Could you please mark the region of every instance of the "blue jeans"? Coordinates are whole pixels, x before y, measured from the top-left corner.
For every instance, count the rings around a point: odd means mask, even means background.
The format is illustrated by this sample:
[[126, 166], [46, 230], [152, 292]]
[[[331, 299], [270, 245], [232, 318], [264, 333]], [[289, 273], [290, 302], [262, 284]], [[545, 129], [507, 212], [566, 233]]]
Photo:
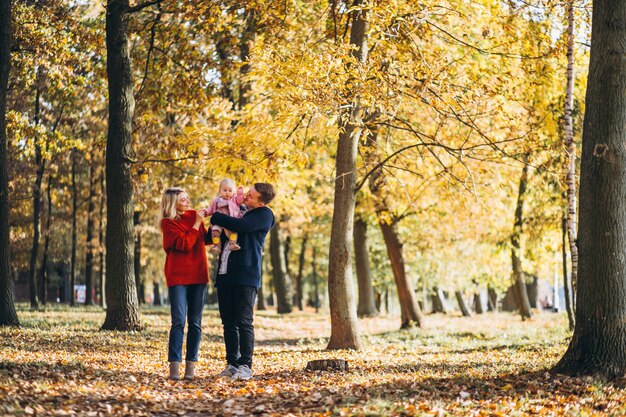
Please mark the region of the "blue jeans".
[[188, 322], [186, 349], [186, 361], [196, 362], [201, 338], [201, 324], [205, 293], [207, 284], [195, 284], [193, 285], [180, 285], [169, 287], [168, 289], [171, 308], [171, 327], [169, 335], [168, 362], [182, 362], [182, 347], [186, 317]]

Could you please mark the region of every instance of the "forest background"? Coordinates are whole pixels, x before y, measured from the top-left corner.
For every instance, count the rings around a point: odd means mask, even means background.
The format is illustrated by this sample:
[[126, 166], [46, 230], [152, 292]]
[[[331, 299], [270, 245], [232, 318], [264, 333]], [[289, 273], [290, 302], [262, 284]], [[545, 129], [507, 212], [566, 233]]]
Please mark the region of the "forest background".
[[[466, 3], [376, 2], [369, 14], [366, 61], [358, 59], [351, 38], [350, 13], [360, 6], [339, 1], [221, 2], [153, 2], [129, 15], [129, 34], [135, 104], [131, 146], [128, 150], [134, 197], [135, 269], [139, 301], [158, 301], [163, 292], [163, 259], [157, 213], [162, 191], [169, 186], [184, 186], [196, 207], [205, 207], [216, 194], [218, 181], [225, 176], [247, 186], [261, 180], [277, 184], [278, 196], [272, 207], [279, 221], [269, 241], [276, 253], [266, 257], [265, 292], [297, 305], [325, 295], [338, 137], [345, 129], [347, 103], [357, 99], [364, 112], [356, 166], [357, 201], [354, 222], [366, 235], [355, 242], [365, 244], [377, 308], [386, 296], [394, 305], [393, 241], [386, 240], [378, 225], [391, 226], [421, 307], [428, 306], [433, 287], [470, 297], [489, 287], [501, 296], [514, 281], [511, 257], [514, 247], [527, 278], [563, 276], [563, 219], [567, 214], [568, 157], [564, 123], [567, 76], [567, 3], [546, 1], [534, 3], [485, 1]], [[106, 210], [104, 172], [107, 129], [107, 88], [104, 7], [87, 2], [29, 1], [14, 3], [15, 36], [7, 102], [11, 259], [20, 300], [30, 291], [31, 305], [57, 301], [72, 302], [69, 289], [89, 281], [96, 302], [102, 299]], [[575, 3], [575, 75], [572, 113], [575, 143], [579, 143], [587, 75], [590, 10], [588, 3]], [[281, 297], [292, 280], [294, 299]], [[515, 214], [522, 201], [523, 213]]]

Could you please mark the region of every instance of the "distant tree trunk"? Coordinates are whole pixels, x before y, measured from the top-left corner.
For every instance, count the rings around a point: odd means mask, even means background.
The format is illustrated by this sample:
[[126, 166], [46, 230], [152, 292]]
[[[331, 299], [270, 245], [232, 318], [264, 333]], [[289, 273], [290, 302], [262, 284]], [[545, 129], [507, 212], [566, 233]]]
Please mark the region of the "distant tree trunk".
[[257, 307], [256, 305], [257, 310], [262, 311], [267, 310], [264, 297], [263, 285], [261, 282], [261, 285], [258, 290], [257, 297]]
[[447, 303], [443, 291], [437, 287], [433, 287], [433, 294], [432, 298], [433, 302], [433, 313], [440, 313], [447, 314], [449, 311]]
[[133, 202], [131, 172], [131, 163], [132, 149], [131, 145], [132, 125], [135, 103], [133, 93], [133, 83], [128, 34], [130, 17], [128, 0], [109, 0], [107, 5], [106, 24], [107, 68], [109, 99], [109, 123], [106, 152], [107, 219], [106, 232], [106, 298], [108, 306], [103, 329], [128, 331], [141, 329], [134, 275], [133, 230]]
[[531, 309], [520, 259], [520, 239], [523, 227], [523, 207], [528, 179], [528, 169], [527, 158], [525, 157], [522, 172], [520, 179], [518, 198], [515, 214], [515, 220], [513, 232], [511, 236], [511, 246], [512, 266], [518, 304], [522, 320], [532, 317]]
[[[420, 328], [423, 324], [423, 317], [414, 292], [413, 285], [406, 272], [403, 248], [397, 229], [397, 221], [391, 213], [389, 208], [391, 204], [388, 200], [387, 185], [384, 171], [380, 167], [371, 173], [369, 183], [370, 190], [376, 198], [376, 211], [391, 264], [401, 308], [401, 329], [416, 325]], [[368, 151], [366, 158], [375, 165], [380, 165], [380, 158], [376, 152], [379, 147], [378, 142], [378, 129], [377, 125], [370, 125], [367, 143]]]
[[290, 279], [285, 270], [284, 250], [283, 250], [280, 238], [280, 228], [277, 223], [270, 231], [270, 254], [272, 266], [272, 275], [277, 298], [277, 313], [282, 314], [290, 313], [292, 309], [290, 293]]
[[455, 291], [455, 296], [459, 305], [459, 307], [464, 317], [471, 317], [472, 315], [467, 307], [467, 306], [463, 297], [463, 294], [459, 290]]
[[238, 104], [241, 111], [250, 101], [250, 96], [251, 84], [246, 75], [250, 72], [251, 67], [249, 61], [251, 51], [255, 40], [256, 30], [256, 12], [254, 8], [248, 7], [244, 13], [244, 23], [240, 41], [240, 60], [243, 63], [240, 68], [240, 78]]
[[563, 216], [562, 223], [562, 248], [563, 270], [563, 274], [564, 290], [566, 310], [567, 311], [569, 327], [570, 331], [573, 331], [575, 327], [575, 321], [572, 296], [570, 283], [570, 279], [569, 275], [567, 271], [567, 250], [566, 246], [567, 228], [567, 218]]
[[299, 256], [298, 267], [298, 273], [296, 281], [296, 303], [295, 303], [300, 311], [303, 311], [303, 273], [305, 261], [305, 254], [308, 235], [305, 233], [302, 239], [300, 252]]
[[100, 300], [100, 305], [104, 308], [106, 308], [105, 285], [106, 276], [105, 271], [105, 253], [104, 230], [105, 223], [104, 212], [104, 207], [106, 203], [105, 177], [104, 172], [100, 172], [100, 189], [101, 193], [100, 198], [99, 221], [98, 254], [99, 252], [99, 278]]
[[[567, 70], [567, 77], [566, 96], [564, 114], [566, 146], [568, 161], [566, 180], [567, 186], [567, 230], [569, 241], [572, 264], [571, 278], [572, 288], [572, 295], [575, 299], [578, 267], [578, 250], [576, 240], [577, 233], [576, 222], [576, 193], [577, 189], [576, 178], [576, 145], [574, 141], [572, 112], [574, 103], [574, 31], [574, 0], [569, 0], [568, 5], [567, 50], [567, 57], [568, 61]], [[574, 325], [570, 321], [570, 326]]]
[[312, 261], [311, 265], [312, 267], [312, 275], [314, 287], [314, 294], [315, 312], [317, 313], [319, 312], [320, 302], [318, 282], [318, 279], [316, 269], [316, 248], [317, 247], [313, 246]]
[[160, 286], [158, 282], [153, 282], [153, 305], [158, 306], [159, 306], [163, 305], [163, 301], [161, 297], [160, 288]]
[[626, 46], [623, 41], [626, 36], [626, 3], [614, 0], [594, 1], [593, 10], [590, 58], [583, 131], [579, 201], [580, 205], [578, 234], [579, 266], [575, 297], [575, 329], [567, 351], [555, 367], [555, 372], [571, 375], [597, 375], [609, 378], [623, 378], [626, 373], [626, 278], [626, 167], [624, 151], [626, 140], [626, 97], [621, 86], [626, 85]]
[[141, 230], [140, 221], [141, 211], [134, 211], [133, 219], [133, 223], [135, 228], [134, 251], [134, 268], [135, 280], [137, 292], [137, 298], [140, 305], [145, 303], [143, 280], [141, 278]]
[[[28, 277], [29, 287], [30, 303], [31, 309], [38, 309], [39, 305], [38, 299], [37, 278], [37, 262], [39, 250], [40, 230], [41, 189], [45, 168], [45, 161], [42, 155], [41, 138], [36, 133], [35, 142], [35, 163], [37, 168], [33, 190], [33, 240], [29, 265], [29, 272]], [[36, 74], [36, 95], [35, 100], [34, 123], [36, 127], [40, 124], [40, 103], [43, 80], [43, 68], [39, 67]]]
[[50, 232], [52, 212], [51, 190], [53, 185], [53, 177], [50, 173], [48, 180], [48, 186], [46, 191], [47, 201], [47, 211], [44, 238], [44, 242], [43, 257], [40, 274], [41, 278], [41, 289], [40, 291], [42, 304], [45, 306], [47, 302], [48, 270], [49, 245], [50, 239]]
[[480, 293], [475, 293], [473, 298], [474, 310], [477, 314], [482, 314], [484, 313], [483, 304], [482, 302]]
[[378, 314], [374, 299], [374, 292], [372, 283], [367, 242], [367, 223], [362, 217], [358, 216], [355, 220], [354, 229], [354, 241], [355, 261], [359, 294], [357, 313], [359, 317], [370, 317]]
[[9, 181], [8, 172], [7, 141], [7, 123], [6, 119], [7, 105], [7, 92], [11, 61], [10, 53], [12, 44], [12, 13], [10, 0], [0, 0], [0, 326], [19, 326], [20, 324], [16, 313], [13, 296], [13, 284], [10, 253], [9, 216], [9, 192], [8, 187]]
[[[358, 144], [363, 131], [361, 118], [363, 113], [359, 98], [355, 96], [352, 101], [339, 119], [339, 136], [335, 164], [334, 206], [329, 253], [328, 286], [329, 304], [331, 316], [331, 335], [327, 349], [355, 349], [360, 350], [362, 346], [354, 296], [352, 265], [353, 220], [356, 197], [356, 166]], [[351, 18], [350, 41], [353, 57], [361, 64], [366, 65], [368, 53], [367, 35], [369, 27], [368, 10], [359, 8], [364, 5], [361, 0], [355, 0], [350, 14]]]
[[71, 156], [71, 176], [72, 198], [72, 225], [71, 238], [72, 236], [71, 244], [70, 289], [70, 306], [75, 306], [75, 300], [74, 291], [76, 276], [76, 262], [77, 240], [77, 220], [78, 200], [76, 180], [76, 153], [75, 149], [72, 149]]
[[85, 274], [86, 294], [85, 305], [94, 305], [92, 294], [93, 290], [94, 255], [94, 235], [95, 223], [94, 219], [95, 215], [96, 179], [95, 170], [95, 162], [92, 160], [89, 167], [89, 187], [88, 204], [86, 240]]
[[497, 309], [497, 294], [495, 290], [491, 287], [488, 287], [488, 292], [487, 290], [488, 298], [488, 311], [494, 311], [494, 313]]
[[396, 224], [388, 224], [382, 217], [379, 222], [387, 249], [388, 255], [390, 259], [401, 307], [401, 328], [407, 328], [415, 325], [422, 328], [423, 323], [423, 319], [421, 311], [417, 303], [412, 283], [406, 273], [403, 249], [403, 245], [400, 241], [397, 230]]

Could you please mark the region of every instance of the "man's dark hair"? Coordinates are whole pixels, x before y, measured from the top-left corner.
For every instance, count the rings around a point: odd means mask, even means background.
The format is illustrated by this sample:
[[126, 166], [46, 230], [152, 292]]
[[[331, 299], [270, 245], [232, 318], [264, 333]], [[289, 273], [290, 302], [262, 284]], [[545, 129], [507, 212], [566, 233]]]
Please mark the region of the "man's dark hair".
[[268, 183], [254, 183], [254, 189], [261, 194], [260, 195], [259, 200], [265, 204], [269, 204], [274, 198], [276, 194], [274, 187]]

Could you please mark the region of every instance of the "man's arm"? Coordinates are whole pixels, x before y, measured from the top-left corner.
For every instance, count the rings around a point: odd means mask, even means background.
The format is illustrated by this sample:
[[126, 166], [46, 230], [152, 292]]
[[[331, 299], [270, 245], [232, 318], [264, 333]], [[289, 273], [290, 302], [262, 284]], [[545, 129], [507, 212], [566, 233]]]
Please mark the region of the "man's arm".
[[212, 224], [221, 226], [231, 231], [238, 233], [247, 233], [265, 229], [269, 230], [273, 222], [273, 215], [270, 210], [257, 209], [250, 212], [242, 218], [235, 218], [218, 212], [213, 214], [210, 220]]

